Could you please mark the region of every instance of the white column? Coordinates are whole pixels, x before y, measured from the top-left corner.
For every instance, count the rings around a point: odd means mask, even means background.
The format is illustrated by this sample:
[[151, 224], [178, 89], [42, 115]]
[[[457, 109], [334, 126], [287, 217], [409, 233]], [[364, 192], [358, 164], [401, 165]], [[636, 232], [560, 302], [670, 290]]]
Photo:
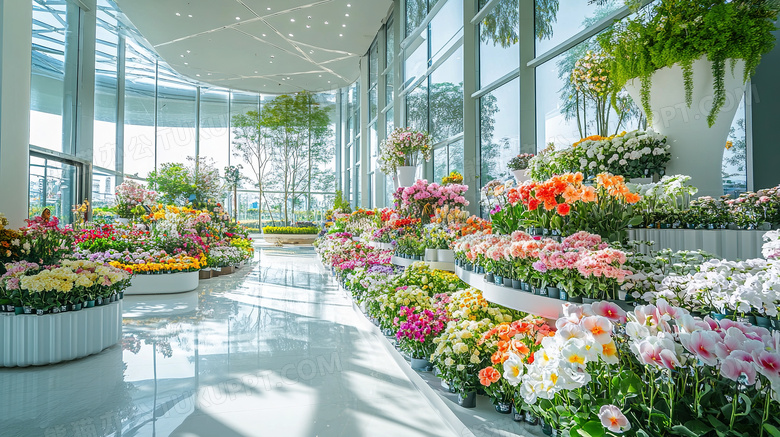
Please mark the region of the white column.
[[32, 7], [30, 2], [15, 0], [0, 0], [0, 210], [9, 219], [11, 227], [17, 228], [22, 226], [28, 213], [30, 105], [32, 19]]

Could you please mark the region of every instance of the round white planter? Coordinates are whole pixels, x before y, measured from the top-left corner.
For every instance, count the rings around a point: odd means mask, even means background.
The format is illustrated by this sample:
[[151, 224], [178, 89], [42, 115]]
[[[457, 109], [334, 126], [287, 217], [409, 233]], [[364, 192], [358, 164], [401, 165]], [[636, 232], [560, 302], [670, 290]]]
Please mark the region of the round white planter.
[[417, 166], [402, 166], [397, 168], [398, 182], [400, 187], [409, 187], [413, 185], [416, 181]]
[[310, 244], [314, 242], [317, 238], [319, 234], [264, 234], [263, 238], [267, 243], [276, 244]]
[[[693, 102], [690, 109], [686, 102], [682, 68], [678, 65], [656, 71], [651, 78], [650, 107], [653, 113], [653, 129], [666, 136], [671, 147], [671, 160], [667, 166], [666, 174], [684, 174], [692, 177], [691, 183], [699, 189], [698, 195], [716, 197], [723, 194], [721, 170], [723, 154], [731, 125], [745, 90], [743, 79], [745, 64], [743, 60], [738, 60], [732, 74], [731, 61], [726, 61], [725, 78], [726, 102], [717, 117], [715, 124], [710, 128], [706, 119], [712, 107], [714, 93], [713, 84], [712, 63], [703, 57], [693, 63]], [[635, 79], [626, 84], [626, 90], [641, 109], [641, 80]]]
[[529, 180], [530, 178], [527, 174], [528, 170], [527, 169], [523, 169], [521, 170], [514, 170], [512, 171], [515, 178], [518, 184], [521, 184]]
[[450, 249], [438, 249], [438, 261], [444, 263], [453, 263], [455, 262], [454, 251]]
[[122, 331], [122, 299], [107, 305], [62, 313], [39, 316], [33, 315], [0, 315], [0, 367], [21, 367], [51, 364], [80, 358], [100, 352], [118, 342]]
[[180, 293], [194, 290], [198, 286], [199, 276], [199, 271], [190, 272], [150, 275], [134, 275], [131, 281], [131, 286], [125, 290], [125, 295], [163, 294]]

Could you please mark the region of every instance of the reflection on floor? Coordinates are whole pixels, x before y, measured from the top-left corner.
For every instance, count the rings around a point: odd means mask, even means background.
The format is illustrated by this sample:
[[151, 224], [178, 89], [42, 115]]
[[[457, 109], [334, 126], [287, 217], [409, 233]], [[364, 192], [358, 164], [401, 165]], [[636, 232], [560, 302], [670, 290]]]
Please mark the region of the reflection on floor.
[[174, 296], [126, 296], [123, 342], [99, 354], [72, 362], [38, 368], [0, 369], [0, 436], [209, 436], [228, 437], [251, 436], [451, 436], [458, 434], [418, 392], [386, 348], [370, 338], [346, 295], [317, 263], [312, 248], [260, 248], [256, 262], [229, 276], [205, 280], [196, 291]]

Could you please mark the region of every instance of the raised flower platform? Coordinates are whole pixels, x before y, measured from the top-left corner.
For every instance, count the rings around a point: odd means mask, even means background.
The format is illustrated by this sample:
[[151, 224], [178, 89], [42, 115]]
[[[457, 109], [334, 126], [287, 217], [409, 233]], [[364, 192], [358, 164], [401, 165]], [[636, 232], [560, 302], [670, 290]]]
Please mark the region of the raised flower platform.
[[82, 310], [41, 316], [31, 315], [0, 315], [0, 367], [20, 367], [44, 365], [77, 359], [100, 352], [118, 342], [122, 331], [122, 299], [111, 304]]
[[515, 289], [497, 285], [486, 281], [483, 274], [477, 274], [466, 270], [456, 266], [455, 272], [459, 278], [474, 288], [479, 289], [486, 300], [506, 307], [555, 321], [563, 315], [563, 307], [564, 301], [530, 293]]
[[315, 241], [319, 234], [264, 234], [263, 239], [267, 242], [273, 244], [311, 244]]
[[440, 270], [452, 272], [456, 272], [456, 267], [454, 263], [445, 262], [425, 261], [421, 261], [409, 259], [404, 258], [396, 256], [392, 256], [391, 261], [392, 264], [399, 266], [407, 267], [411, 265], [416, 262], [422, 262], [428, 265], [432, 269], [436, 270]]
[[663, 249], [669, 249], [673, 251], [688, 250], [702, 250], [721, 258], [734, 261], [739, 260], [762, 258], [762, 236], [767, 232], [763, 230], [732, 230], [722, 229], [716, 230], [696, 229], [664, 229], [640, 228], [628, 230], [628, 238], [631, 240], [655, 242], [652, 247], [643, 246], [640, 250], [646, 254]]
[[199, 271], [187, 272], [164, 274], [137, 274], [132, 278], [130, 287], [125, 290], [125, 294], [130, 295], [169, 294], [186, 292], [194, 290], [198, 286], [199, 280]]

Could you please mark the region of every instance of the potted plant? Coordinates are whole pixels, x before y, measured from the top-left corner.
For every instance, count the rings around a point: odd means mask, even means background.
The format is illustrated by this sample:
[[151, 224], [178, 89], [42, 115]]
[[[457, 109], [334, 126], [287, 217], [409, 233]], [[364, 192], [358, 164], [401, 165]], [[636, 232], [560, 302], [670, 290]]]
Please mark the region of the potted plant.
[[520, 154], [510, 160], [508, 166], [512, 171], [517, 182], [519, 184], [529, 180], [529, 177], [527, 173], [529, 162], [534, 156], [533, 154]]
[[399, 128], [394, 131], [382, 142], [379, 159], [380, 168], [386, 175], [393, 175], [397, 174], [399, 187], [408, 187], [414, 183], [417, 169], [422, 160], [428, 162], [431, 158], [432, 148], [430, 144], [430, 137], [428, 133], [416, 131], [410, 128]]
[[598, 37], [602, 49], [611, 55], [610, 77], [618, 87], [625, 85], [629, 94], [641, 107], [655, 130], [669, 138], [673, 155], [667, 172], [691, 175], [705, 195], [722, 195], [721, 167], [724, 145], [747, 80], [759, 64], [762, 56], [773, 48], [775, 24], [780, 6], [770, 0], [660, 0], [642, 9], [626, 20], [617, 23]]

